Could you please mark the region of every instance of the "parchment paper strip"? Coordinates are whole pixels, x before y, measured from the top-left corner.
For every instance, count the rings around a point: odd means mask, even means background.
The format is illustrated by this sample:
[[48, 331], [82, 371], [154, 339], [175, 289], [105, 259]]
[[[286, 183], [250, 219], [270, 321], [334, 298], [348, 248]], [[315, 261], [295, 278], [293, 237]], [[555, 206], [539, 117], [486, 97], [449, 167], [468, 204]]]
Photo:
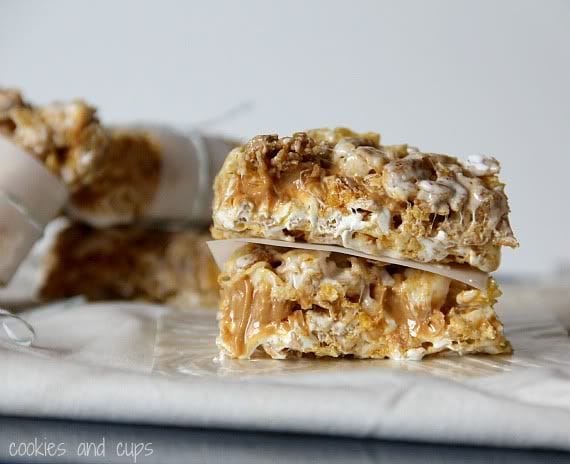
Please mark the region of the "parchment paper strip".
[[451, 265], [422, 263], [409, 260], [396, 258], [384, 255], [373, 255], [342, 247], [333, 245], [325, 245], [295, 242], [289, 242], [276, 240], [257, 238], [235, 238], [237, 239], [217, 240], [209, 241], [208, 245], [218, 266], [221, 268], [231, 255], [245, 243], [252, 243], [280, 247], [323, 251], [339, 253], [363, 258], [389, 264], [394, 264], [430, 272], [444, 276], [467, 284], [484, 291], [487, 287], [489, 275], [479, 270], [466, 265], [456, 264]]

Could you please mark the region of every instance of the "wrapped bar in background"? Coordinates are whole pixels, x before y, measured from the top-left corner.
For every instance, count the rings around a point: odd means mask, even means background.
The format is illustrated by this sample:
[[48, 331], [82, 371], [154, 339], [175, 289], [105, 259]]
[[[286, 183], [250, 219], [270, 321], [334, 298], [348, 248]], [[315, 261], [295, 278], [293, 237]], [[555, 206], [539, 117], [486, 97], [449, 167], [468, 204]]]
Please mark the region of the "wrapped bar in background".
[[72, 222], [62, 218], [51, 223], [47, 228], [45, 237], [37, 243], [30, 255], [23, 263], [10, 286], [0, 292], [0, 301], [10, 306], [23, 306], [37, 302], [46, 302], [81, 296], [91, 301], [114, 300], [135, 300], [159, 303], [182, 309], [200, 306], [215, 306], [218, 298], [218, 269], [211, 256], [206, 244], [210, 234], [204, 229], [163, 230], [131, 226], [120, 226], [98, 229], [82, 223]]
[[68, 215], [98, 227], [130, 223], [141, 220], [162, 221], [179, 221], [207, 225], [211, 219], [211, 183], [227, 154], [237, 143], [218, 136], [202, 134], [196, 131], [186, 133], [162, 126], [143, 124], [115, 127], [105, 126], [99, 119], [95, 108], [80, 100], [39, 106], [26, 102], [18, 90], [0, 89], [0, 133], [35, 157], [64, 182], [70, 193]]

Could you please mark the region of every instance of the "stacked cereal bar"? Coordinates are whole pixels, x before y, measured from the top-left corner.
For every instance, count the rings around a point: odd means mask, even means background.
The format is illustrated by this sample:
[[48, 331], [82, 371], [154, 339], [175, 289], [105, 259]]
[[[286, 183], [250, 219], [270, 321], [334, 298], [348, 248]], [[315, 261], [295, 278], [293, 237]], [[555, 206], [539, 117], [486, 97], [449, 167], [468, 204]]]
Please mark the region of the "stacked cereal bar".
[[[517, 247], [508, 219], [509, 208], [502, 183], [498, 180], [499, 164], [494, 158], [476, 156], [464, 161], [445, 155], [425, 153], [405, 145], [383, 146], [377, 133], [358, 134], [347, 129], [318, 129], [285, 137], [259, 136], [231, 152], [216, 179], [212, 234], [218, 239], [253, 237], [290, 242], [337, 245], [339, 251], [303, 250], [256, 244], [245, 245], [228, 260], [221, 276], [220, 331], [218, 342], [223, 352], [232, 357], [247, 358], [264, 353], [276, 359], [307, 354], [319, 356], [353, 356], [361, 358], [421, 359], [425, 355], [445, 351], [460, 353], [509, 353], [511, 349], [492, 306], [501, 292], [490, 276], [486, 288], [477, 288], [440, 274], [437, 269], [469, 266], [486, 273], [498, 268], [501, 246]], [[377, 257], [392, 257], [407, 261], [408, 265], [395, 265], [347, 255], [352, 249]], [[433, 265], [431, 271], [416, 269], [414, 263]]]

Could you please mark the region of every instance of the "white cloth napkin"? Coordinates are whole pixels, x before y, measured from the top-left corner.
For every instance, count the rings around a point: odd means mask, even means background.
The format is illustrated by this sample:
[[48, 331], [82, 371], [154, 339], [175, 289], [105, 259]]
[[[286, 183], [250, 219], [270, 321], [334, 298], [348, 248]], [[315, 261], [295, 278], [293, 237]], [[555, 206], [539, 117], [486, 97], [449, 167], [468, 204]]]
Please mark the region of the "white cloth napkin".
[[500, 311], [515, 349], [515, 356], [436, 357], [420, 362], [406, 362], [345, 360], [239, 361], [218, 359], [214, 341], [216, 330], [215, 311], [208, 309], [180, 312], [160, 306], [131, 303], [53, 305], [20, 314], [36, 328], [37, 338], [32, 348], [21, 347], [0, 339], [0, 414], [192, 426], [317, 433], [362, 437], [517, 447], [546, 447], [570, 450], [570, 342], [565, 329], [545, 312], [505, 307]]

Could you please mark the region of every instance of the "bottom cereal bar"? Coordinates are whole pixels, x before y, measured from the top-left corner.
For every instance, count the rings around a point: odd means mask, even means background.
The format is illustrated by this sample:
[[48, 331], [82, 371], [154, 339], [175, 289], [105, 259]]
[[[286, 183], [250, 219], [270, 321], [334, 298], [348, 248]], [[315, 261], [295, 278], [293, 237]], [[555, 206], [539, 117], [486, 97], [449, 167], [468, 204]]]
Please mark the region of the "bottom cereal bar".
[[219, 280], [221, 286], [219, 347], [224, 354], [234, 358], [249, 358], [264, 354], [280, 359], [308, 354], [316, 356], [351, 356], [360, 358], [420, 359], [425, 355], [446, 351], [459, 353], [511, 353], [511, 346], [504, 336], [502, 326], [492, 307], [500, 293], [492, 278], [486, 291], [477, 290], [463, 283], [432, 273], [395, 265], [389, 265], [343, 254], [311, 250], [289, 249], [249, 244], [238, 250], [227, 263]]

